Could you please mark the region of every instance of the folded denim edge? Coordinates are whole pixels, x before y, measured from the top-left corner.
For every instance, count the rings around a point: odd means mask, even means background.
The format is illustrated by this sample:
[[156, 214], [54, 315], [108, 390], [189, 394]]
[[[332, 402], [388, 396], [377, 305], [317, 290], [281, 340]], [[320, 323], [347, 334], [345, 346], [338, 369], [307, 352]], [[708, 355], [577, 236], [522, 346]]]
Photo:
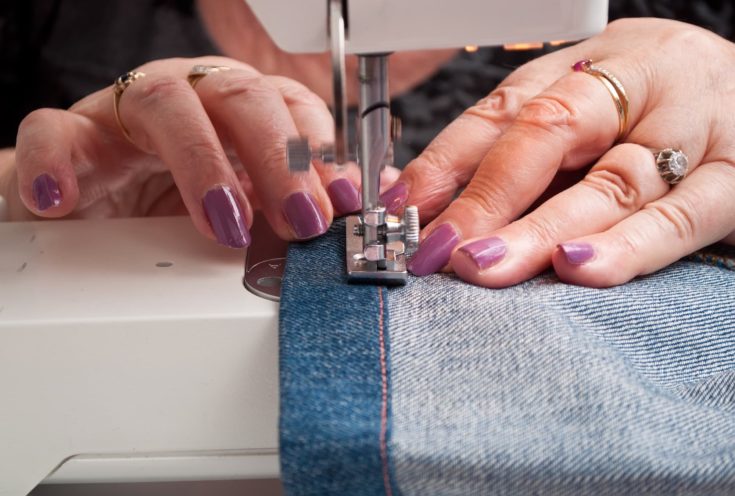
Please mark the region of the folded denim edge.
[[373, 286], [347, 284], [344, 272], [344, 222], [338, 220], [327, 234], [310, 242], [290, 245], [282, 287], [279, 330], [280, 394], [279, 436], [280, 440], [281, 472], [286, 495], [398, 495], [392, 483], [392, 471], [389, 461], [390, 413], [389, 355], [387, 329], [387, 291]]

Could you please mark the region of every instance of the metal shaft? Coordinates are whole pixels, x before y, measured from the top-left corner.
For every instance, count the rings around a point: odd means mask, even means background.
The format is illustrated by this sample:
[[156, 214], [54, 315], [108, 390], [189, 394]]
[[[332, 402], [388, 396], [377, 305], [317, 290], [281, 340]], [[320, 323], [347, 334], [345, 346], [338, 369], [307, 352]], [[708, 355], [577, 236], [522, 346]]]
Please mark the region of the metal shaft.
[[360, 115], [360, 147], [358, 152], [360, 164], [362, 171], [362, 187], [363, 213], [379, 207], [379, 196], [380, 174], [386, 164], [391, 143], [390, 122], [390, 113], [388, 81], [387, 55], [365, 55], [359, 57], [360, 101], [359, 109]]

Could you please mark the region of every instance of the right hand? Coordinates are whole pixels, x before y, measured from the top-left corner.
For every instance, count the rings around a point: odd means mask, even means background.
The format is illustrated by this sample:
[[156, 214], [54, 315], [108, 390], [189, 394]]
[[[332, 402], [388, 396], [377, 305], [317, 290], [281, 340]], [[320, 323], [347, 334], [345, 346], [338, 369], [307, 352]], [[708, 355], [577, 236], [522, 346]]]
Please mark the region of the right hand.
[[[40, 217], [99, 217], [179, 214], [187, 210], [199, 232], [227, 246], [239, 248], [249, 244], [253, 208], [261, 208], [277, 234], [285, 239], [306, 239], [325, 233], [334, 216], [359, 210], [359, 171], [354, 164], [341, 170], [315, 162], [310, 172], [292, 175], [287, 168], [285, 143], [289, 137], [308, 136], [313, 145], [333, 141], [333, 122], [326, 104], [302, 84], [280, 76], [265, 76], [246, 64], [220, 56], [191, 59], [170, 59], [151, 62], [137, 69], [147, 75], [131, 83], [121, 96], [119, 106], [120, 118], [131, 135], [132, 143], [125, 138], [114, 116], [112, 87], [105, 88], [77, 102], [69, 110], [41, 109], [26, 116], [19, 129], [16, 151], [17, 197], [9, 197], [11, 217], [18, 218], [21, 205]], [[190, 68], [196, 64], [229, 66], [232, 70], [206, 74], [194, 89], [185, 81]]]

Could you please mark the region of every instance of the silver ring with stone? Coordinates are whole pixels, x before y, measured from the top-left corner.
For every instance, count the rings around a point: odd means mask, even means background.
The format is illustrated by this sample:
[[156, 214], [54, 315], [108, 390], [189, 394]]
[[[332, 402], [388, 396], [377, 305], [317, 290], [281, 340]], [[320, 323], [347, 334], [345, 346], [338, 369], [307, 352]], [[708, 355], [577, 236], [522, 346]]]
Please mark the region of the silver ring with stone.
[[667, 148], [654, 153], [657, 169], [660, 175], [666, 182], [672, 186], [680, 182], [684, 179], [688, 171], [688, 158], [681, 150], [669, 148]]

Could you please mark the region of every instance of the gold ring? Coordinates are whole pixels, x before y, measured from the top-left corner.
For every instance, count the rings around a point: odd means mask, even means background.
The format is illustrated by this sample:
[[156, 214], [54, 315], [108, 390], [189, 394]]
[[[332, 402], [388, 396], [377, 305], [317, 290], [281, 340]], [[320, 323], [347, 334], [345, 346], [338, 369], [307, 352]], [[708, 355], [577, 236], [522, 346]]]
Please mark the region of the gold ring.
[[585, 59], [575, 63], [571, 68], [576, 72], [584, 72], [594, 76], [604, 84], [606, 88], [613, 98], [619, 119], [619, 129], [616, 141], [620, 141], [627, 134], [629, 117], [629, 99], [624, 87], [617, 77], [605, 69], [598, 66], [593, 65], [591, 59]]
[[132, 139], [127, 129], [122, 122], [119, 113], [119, 103], [122, 95], [125, 90], [129, 86], [136, 80], [146, 76], [146, 73], [135, 71], [130, 71], [117, 78], [114, 83], [113, 94], [114, 92], [114, 115], [120, 129], [125, 137], [130, 143], [135, 144]]
[[202, 78], [211, 73], [226, 71], [230, 70], [231, 68], [227, 66], [203, 65], [194, 65], [187, 76], [187, 80], [193, 89]]

